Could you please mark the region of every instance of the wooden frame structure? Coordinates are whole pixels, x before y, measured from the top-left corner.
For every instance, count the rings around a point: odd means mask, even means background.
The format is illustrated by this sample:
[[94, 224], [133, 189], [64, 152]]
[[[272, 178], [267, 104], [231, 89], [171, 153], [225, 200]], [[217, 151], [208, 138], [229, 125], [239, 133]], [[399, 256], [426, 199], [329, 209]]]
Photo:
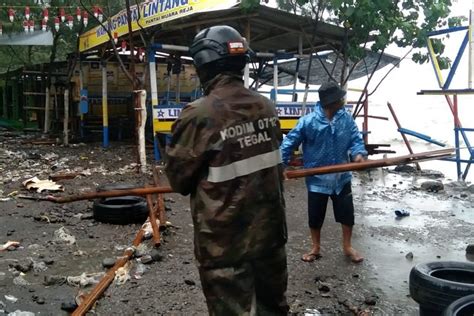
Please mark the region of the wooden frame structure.
[[[456, 162], [457, 174], [459, 180], [465, 180], [469, 172], [471, 164], [474, 163], [474, 148], [471, 144], [467, 132], [474, 132], [474, 128], [466, 128], [462, 125], [458, 109], [458, 95], [474, 95], [474, 90], [472, 87], [472, 66], [469, 70], [469, 88], [465, 89], [450, 89], [450, 85], [466, 49], [469, 43], [471, 52], [474, 51], [473, 38], [473, 27], [474, 23], [471, 18], [471, 24], [469, 27], [463, 26], [450, 28], [433, 32], [428, 34], [427, 45], [433, 67], [440, 89], [438, 90], [422, 90], [417, 94], [424, 95], [437, 95], [444, 96], [452, 113], [454, 121], [454, 133], [456, 152], [455, 158], [446, 158], [445, 160]], [[460, 31], [465, 31], [466, 33], [450, 71], [445, 82], [442, 73], [432, 45], [431, 37]], [[461, 140], [464, 141], [469, 157], [466, 159], [462, 157], [461, 144]], [[471, 59], [472, 54], [469, 54], [469, 61], [470, 67], [473, 62]], [[466, 165], [463, 171], [463, 164]]]

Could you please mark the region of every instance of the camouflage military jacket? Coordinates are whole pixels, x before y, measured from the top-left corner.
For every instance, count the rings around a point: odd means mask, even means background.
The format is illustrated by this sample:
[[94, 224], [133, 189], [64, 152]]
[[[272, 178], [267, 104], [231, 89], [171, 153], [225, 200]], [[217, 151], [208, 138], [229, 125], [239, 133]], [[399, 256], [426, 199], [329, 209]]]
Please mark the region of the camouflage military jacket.
[[268, 251], [285, 244], [287, 237], [282, 180], [282, 168], [279, 146], [282, 136], [277, 115], [270, 101], [257, 93], [245, 88], [241, 80], [231, 76], [220, 75], [209, 90], [208, 95], [186, 106], [172, 128], [172, 138], [167, 150], [166, 172], [173, 189], [185, 195], [190, 194], [195, 237], [195, 254], [201, 265], [205, 267], [228, 266], [245, 260], [262, 256]]

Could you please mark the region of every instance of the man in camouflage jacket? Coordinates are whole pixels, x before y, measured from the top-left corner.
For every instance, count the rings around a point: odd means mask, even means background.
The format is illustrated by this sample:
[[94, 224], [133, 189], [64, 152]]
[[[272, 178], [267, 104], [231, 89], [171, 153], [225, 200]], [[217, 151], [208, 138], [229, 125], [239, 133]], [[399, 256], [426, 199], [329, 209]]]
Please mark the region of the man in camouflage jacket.
[[[215, 26], [202, 31], [197, 35], [190, 49], [204, 90], [204, 97], [186, 106], [172, 128], [172, 138], [167, 150], [166, 172], [173, 190], [185, 195], [190, 194], [194, 231], [195, 254], [198, 261], [202, 286], [210, 315], [286, 315], [288, 311], [286, 298], [287, 276], [285, 244], [287, 239], [281, 158], [279, 148], [282, 136], [277, 115], [273, 106], [268, 99], [244, 87], [241, 74], [247, 60], [247, 50], [245, 41], [238, 32], [227, 26]], [[243, 48], [233, 53], [232, 47]]]

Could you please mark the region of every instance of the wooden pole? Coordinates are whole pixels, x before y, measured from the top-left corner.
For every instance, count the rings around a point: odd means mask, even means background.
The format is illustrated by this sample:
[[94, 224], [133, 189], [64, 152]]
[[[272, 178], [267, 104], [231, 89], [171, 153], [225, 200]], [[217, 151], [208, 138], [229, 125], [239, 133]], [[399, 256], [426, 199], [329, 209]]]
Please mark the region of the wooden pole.
[[156, 210], [154, 206], [153, 207], [152, 197], [149, 193], [148, 195], [146, 195], [147, 204], [149, 211], [149, 219], [151, 224], [152, 230], [152, 235], [155, 248], [156, 247], [160, 246], [161, 242], [160, 239], [159, 228], [156, 222], [157, 218], [156, 217]]
[[[399, 130], [401, 127], [401, 125], [390, 103], [388, 102], [387, 101], [387, 105], [398, 128]], [[405, 134], [400, 132], [401, 135], [407, 148], [411, 155], [412, 153], [413, 155], [413, 151], [409, 142]], [[421, 170], [420, 164], [416, 163], [417, 170]]]
[[[163, 194], [158, 194], [157, 197], [157, 205], [158, 213], [160, 224], [164, 226], [166, 223], [166, 218]], [[157, 167], [153, 168], [153, 175], [154, 183], [156, 187], [160, 186], [159, 173], [158, 169], [156, 168]]]
[[136, 196], [145, 196], [149, 194], [160, 193], [172, 193], [173, 191], [171, 187], [164, 186], [162, 187], [138, 188], [125, 190], [116, 190], [97, 192], [89, 192], [82, 194], [73, 195], [61, 197], [48, 196], [47, 199], [52, 202], [59, 203], [65, 203], [83, 200], [90, 200], [100, 198], [113, 197], [133, 195]]
[[104, 61], [101, 66], [102, 78], [102, 113], [103, 135], [103, 145], [104, 149], [109, 147], [109, 129], [108, 106], [108, 94], [107, 69], [107, 65]]
[[46, 87], [45, 90], [45, 113], [44, 128], [44, 132], [45, 134], [48, 133], [49, 129], [50, 119], [50, 98], [49, 87]]
[[146, 170], [147, 161], [146, 163], [145, 136], [145, 127], [147, 118], [146, 105], [146, 90], [140, 90], [136, 92], [138, 96], [139, 106], [136, 110], [138, 115], [137, 116], [138, 120], [137, 125], [138, 123], [138, 147], [140, 166], [140, 171], [145, 174]]
[[64, 138], [63, 142], [65, 146], [68, 146], [69, 138], [69, 125], [68, 127], [69, 121], [69, 89], [66, 88], [64, 91], [64, 112], [63, 129], [64, 135], [63, 133]]
[[[299, 178], [313, 175], [335, 173], [349, 171], [363, 170], [372, 168], [413, 163], [417, 161], [423, 161], [446, 158], [452, 156], [455, 150], [453, 147], [449, 149], [445, 149], [402, 156], [385, 159], [372, 160], [356, 163], [349, 163], [312, 168], [288, 171], [286, 174], [288, 178]], [[156, 186], [154, 187], [138, 188], [123, 190], [116, 190], [97, 192], [94, 191], [81, 194], [60, 197], [50, 196], [39, 198], [32, 197], [32, 199], [45, 200], [57, 203], [65, 203], [83, 200], [90, 200], [100, 198], [124, 196], [145, 196], [151, 194], [157, 194], [174, 193], [173, 189], [168, 186]]]

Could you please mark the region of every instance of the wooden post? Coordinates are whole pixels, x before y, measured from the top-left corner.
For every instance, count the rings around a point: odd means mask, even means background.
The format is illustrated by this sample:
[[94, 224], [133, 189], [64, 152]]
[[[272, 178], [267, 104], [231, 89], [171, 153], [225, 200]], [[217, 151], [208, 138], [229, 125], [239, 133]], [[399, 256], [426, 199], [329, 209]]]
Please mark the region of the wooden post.
[[44, 132], [45, 134], [49, 132], [50, 120], [50, 100], [49, 87], [46, 87], [45, 92], [46, 93], [45, 98], [45, 113], [44, 128]]
[[[82, 62], [80, 58], [79, 59], [79, 96], [80, 94], [79, 102], [81, 102], [82, 97], [81, 99], [82, 91], [84, 86], [83, 71], [82, 66]], [[81, 138], [84, 137], [84, 115], [81, 110], [80, 113], [80, 134]]]
[[138, 90], [139, 104], [139, 108], [137, 108], [138, 114], [138, 125], [139, 123], [138, 131], [139, 151], [140, 171], [145, 174], [146, 170], [146, 165], [147, 165], [146, 161], [145, 138], [145, 128], [147, 116], [146, 107], [146, 90]]
[[63, 130], [63, 134], [64, 138], [63, 143], [65, 146], [68, 146], [69, 130], [69, 125], [68, 127], [69, 119], [69, 90], [67, 87], [64, 91], [64, 111]]
[[3, 112], [2, 114], [4, 118], [8, 118], [8, 104], [7, 106], [8, 98], [7, 92], [8, 90], [9, 72], [9, 69], [8, 69], [5, 75], [5, 80], [3, 90]]
[[55, 120], [58, 121], [59, 121], [59, 110], [58, 97], [58, 93], [57, 88], [54, 84], [52, 85], [51, 86], [51, 93], [54, 94], [54, 102]]
[[102, 65], [102, 107], [103, 129], [103, 147], [106, 148], [109, 146], [109, 131], [108, 122], [109, 124], [108, 115], [108, 108], [107, 89], [108, 91], [107, 82], [107, 70], [106, 65], [104, 62]]
[[20, 103], [19, 98], [19, 88], [18, 81], [16, 80], [12, 80], [12, 106], [13, 104], [12, 118], [13, 120], [17, 120], [20, 118], [19, 103]]

